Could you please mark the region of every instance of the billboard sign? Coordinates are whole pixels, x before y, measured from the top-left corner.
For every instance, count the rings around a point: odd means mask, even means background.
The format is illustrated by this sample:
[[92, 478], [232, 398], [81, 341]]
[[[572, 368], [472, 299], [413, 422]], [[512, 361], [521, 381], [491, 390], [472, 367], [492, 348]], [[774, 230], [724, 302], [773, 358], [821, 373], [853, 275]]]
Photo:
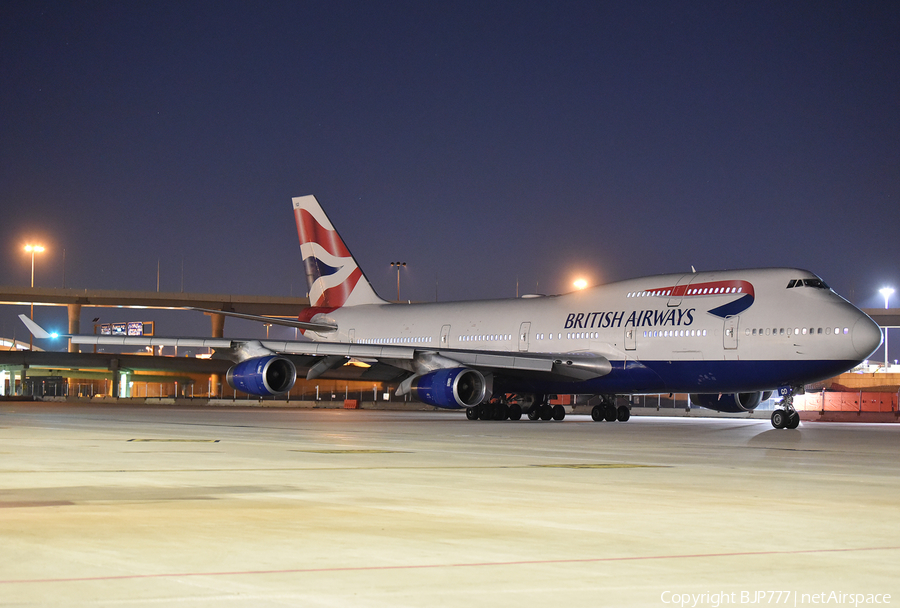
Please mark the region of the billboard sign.
[[120, 336], [150, 336], [154, 335], [154, 322], [137, 322], [100, 324], [95, 326], [99, 331], [99, 335]]

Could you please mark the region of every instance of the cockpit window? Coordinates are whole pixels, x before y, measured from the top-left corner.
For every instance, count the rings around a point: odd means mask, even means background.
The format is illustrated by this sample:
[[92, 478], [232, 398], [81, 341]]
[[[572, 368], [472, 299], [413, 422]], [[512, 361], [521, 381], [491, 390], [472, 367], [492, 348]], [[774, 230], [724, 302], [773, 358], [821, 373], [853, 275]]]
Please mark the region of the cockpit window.
[[821, 279], [815, 278], [813, 279], [803, 279], [804, 286], [823, 289], [830, 289]]
[[830, 289], [826, 283], [820, 279], [816, 278], [799, 279], [790, 280], [787, 286], [788, 289], [796, 287], [809, 287], [823, 289]]

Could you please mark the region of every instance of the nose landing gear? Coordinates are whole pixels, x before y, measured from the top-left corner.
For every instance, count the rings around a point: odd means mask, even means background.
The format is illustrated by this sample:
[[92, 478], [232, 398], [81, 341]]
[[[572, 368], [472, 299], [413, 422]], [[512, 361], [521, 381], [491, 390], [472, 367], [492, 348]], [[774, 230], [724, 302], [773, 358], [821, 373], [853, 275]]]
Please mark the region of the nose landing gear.
[[782, 390], [783, 397], [780, 403], [780, 407], [772, 412], [771, 419], [771, 423], [775, 429], [796, 429], [799, 425], [800, 420], [798, 412], [793, 408], [793, 386]]

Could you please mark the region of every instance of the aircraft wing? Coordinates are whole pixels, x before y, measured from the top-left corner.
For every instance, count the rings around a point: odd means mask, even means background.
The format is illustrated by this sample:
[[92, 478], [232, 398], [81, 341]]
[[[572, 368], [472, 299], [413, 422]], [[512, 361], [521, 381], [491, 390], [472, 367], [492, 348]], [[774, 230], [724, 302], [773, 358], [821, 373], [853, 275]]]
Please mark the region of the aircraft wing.
[[201, 312], [209, 314], [216, 314], [271, 324], [275, 324], [285, 326], [322, 333], [331, 332], [336, 330], [337, 326], [332, 324], [315, 322], [308, 322], [277, 317], [273, 317], [226, 311], [193, 307], [188, 307], [187, 309]]
[[43, 339], [58, 338], [71, 339], [72, 343], [82, 345], [145, 346], [163, 346], [205, 348], [229, 351], [231, 359], [238, 361], [267, 354], [304, 355], [323, 359], [311, 368], [308, 378], [317, 377], [351, 359], [383, 363], [415, 373], [425, 370], [452, 367], [469, 367], [487, 372], [546, 373], [563, 380], [579, 381], [606, 375], [611, 371], [611, 365], [607, 357], [544, 353], [507, 353], [475, 350], [423, 348], [395, 345], [375, 345], [327, 342], [266, 340], [244, 340], [224, 338], [91, 335], [58, 335], [50, 333], [22, 313], [20, 318], [36, 338]]

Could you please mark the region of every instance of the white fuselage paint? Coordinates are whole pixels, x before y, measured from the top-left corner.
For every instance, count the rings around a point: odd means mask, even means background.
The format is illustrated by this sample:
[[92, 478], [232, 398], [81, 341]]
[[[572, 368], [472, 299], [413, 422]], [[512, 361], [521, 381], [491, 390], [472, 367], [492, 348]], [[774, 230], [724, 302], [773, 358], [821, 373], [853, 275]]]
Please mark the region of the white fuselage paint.
[[[870, 318], [828, 288], [803, 286], [788, 288], [790, 280], [818, 278], [805, 270], [779, 268], [662, 275], [628, 280], [561, 295], [498, 300], [410, 304], [375, 304], [340, 308], [325, 315], [337, 322], [338, 333], [306, 335], [316, 341], [411, 346], [421, 350], [468, 349], [483, 351], [600, 355], [613, 362], [666, 363], [681, 362], [697, 364], [683, 380], [666, 380], [666, 387], [678, 390], [701, 390], [694, 378], [702, 377], [703, 363], [742, 362], [744, 371], [750, 362], [764, 362], [769, 366], [803, 364], [796, 382], [806, 382], [835, 373], [835, 365], [849, 367], [869, 356], [881, 342], [881, 331]], [[693, 285], [743, 284], [753, 291], [752, 302], [736, 315], [718, 316], [709, 312], [746, 296], [746, 292], [691, 294], [687, 289], [682, 297], [654, 290], [689, 283]], [[769, 383], [795, 380], [767, 375], [735, 390], [776, 388]]]

